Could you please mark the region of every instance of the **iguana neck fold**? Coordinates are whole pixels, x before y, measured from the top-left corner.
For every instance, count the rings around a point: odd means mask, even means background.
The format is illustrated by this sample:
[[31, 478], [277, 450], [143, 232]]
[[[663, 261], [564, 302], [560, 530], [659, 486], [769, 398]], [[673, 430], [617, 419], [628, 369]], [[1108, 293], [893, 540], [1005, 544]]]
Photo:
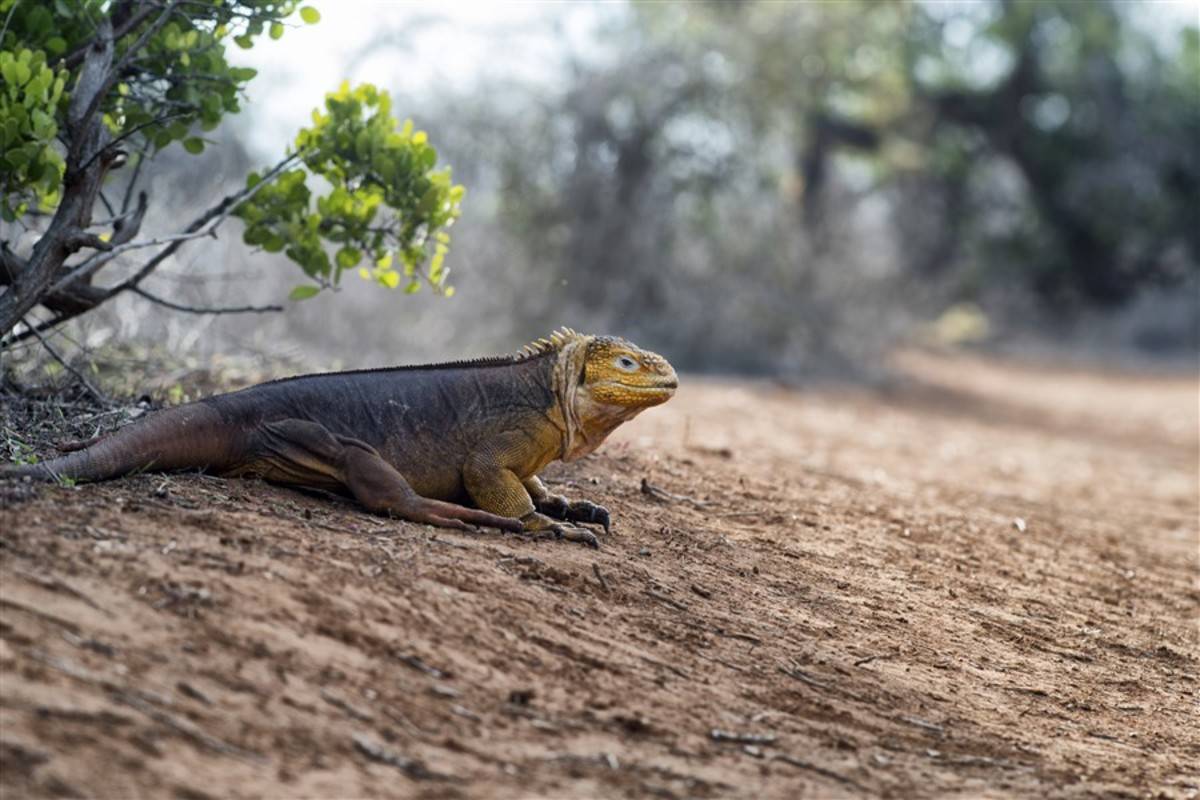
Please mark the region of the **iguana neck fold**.
[[573, 460], [596, 447], [589, 440], [586, 424], [580, 415], [579, 391], [586, 358], [588, 337], [576, 334], [559, 347], [553, 372], [554, 392], [559, 404], [562, 420], [563, 439], [561, 457], [565, 461]]

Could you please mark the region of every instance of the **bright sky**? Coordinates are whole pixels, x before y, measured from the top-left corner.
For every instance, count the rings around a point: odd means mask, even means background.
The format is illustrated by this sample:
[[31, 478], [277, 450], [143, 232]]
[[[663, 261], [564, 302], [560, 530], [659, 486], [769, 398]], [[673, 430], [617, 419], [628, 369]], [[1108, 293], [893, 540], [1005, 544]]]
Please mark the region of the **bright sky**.
[[487, 2], [479, 0], [458, 0], [454, 2], [406, 2], [378, 0], [309, 0], [322, 15], [319, 24], [308, 26], [298, 20], [278, 42], [262, 36], [251, 51], [229, 48], [234, 63], [259, 69], [259, 76], [249, 84], [246, 116], [254, 123], [248, 140], [254, 156], [270, 160], [280, 153], [301, 126], [310, 123], [310, 112], [345, 78], [355, 82], [371, 82], [396, 94], [421, 91], [432, 85], [466, 88], [481, 76], [547, 80], [555, 74], [566, 45], [586, 49], [592, 31], [604, 18], [623, 12], [623, 5], [555, 2]]

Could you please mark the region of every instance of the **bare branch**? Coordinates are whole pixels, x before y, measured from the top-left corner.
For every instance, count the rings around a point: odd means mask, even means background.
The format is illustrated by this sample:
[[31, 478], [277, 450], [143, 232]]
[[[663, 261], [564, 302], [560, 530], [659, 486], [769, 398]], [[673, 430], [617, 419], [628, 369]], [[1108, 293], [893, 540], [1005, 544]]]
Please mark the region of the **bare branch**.
[[43, 337], [39, 330], [30, 324], [27, 320], [23, 320], [27, 327], [39, 341], [49, 354], [83, 385], [93, 397], [103, 402], [107, 402], [107, 397], [103, 394], [80, 372], [71, 365], [52, 347], [47, 339]]
[[[109, 143], [108, 147], [111, 148], [147, 127], [158, 124], [168, 120], [191, 114], [192, 110], [185, 110], [168, 113], [143, 123], [127, 131]], [[95, 153], [83, 167], [84, 168], [90, 165], [91, 161], [98, 157], [101, 153]]]
[[125, 188], [120, 209], [122, 214], [128, 211], [130, 201], [132, 197], [133, 191], [140, 177], [141, 170], [143, 165], [147, 159], [147, 148], [144, 143], [142, 148], [138, 154], [138, 159], [128, 183]]
[[131, 212], [123, 211], [122, 216], [117, 218], [113, 222], [113, 235], [109, 242], [114, 246], [120, 246], [132, 240], [139, 232], [148, 207], [148, 197], [145, 191], [139, 193], [137, 208]]
[[[113, 87], [123, 71], [129, 64], [139, 50], [146, 45], [151, 37], [160, 30], [174, 12], [181, 0], [172, 0], [163, 9], [157, 19], [145, 29], [117, 64], [108, 70], [100, 87], [91, 97], [81, 119], [85, 122], [96, 113], [104, 97]], [[115, 36], [109, 39], [109, 46], [111, 51]], [[111, 21], [103, 23], [108, 26], [111, 36]], [[73, 145], [73, 151], [80, 144], [77, 140]]]
[[[196, 233], [171, 244], [148, 262], [131, 277], [109, 290], [109, 297], [136, 286], [164, 260], [174, 253], [187, 240], [212, 233], [239, 206], [253, 197], [262, 188], [269, 184], [290, 165], [302, 158], [306, 151], [299, 151], [286, 157], [265, 174], [257, 184], [226, 196], [223, 200], [200, 216], [189, 225], [187, 231]], [[206, 231], [200, 231], [209, 221], [213, 221]]]
[[111, 244], [104, 240], [97, 234], [92, 232], [80, 230], [73, 230], [67, 234], [65, 241], [65, 246], [69, 249], [75, 251], [85, 248], [89, 248], [104, 251], [111, 251], [113, 248]]
[[77, 314], [65, 312], [54, 318], [31, 326], [25, 319], [20, 320], [28, 326], [26, 330], [0, 341], [0, 348], [7, 349], [28, 339], [33, 338], [52, 329], [65, 322]]
[[164, 260], [175, 252], [185, 242], [212, 234], [238, 206], [250, 199], [288, 166], [302, 156], [299, 152], [286, 158], [265, 174], [259, 183], [226, 196], [222, 201], [199, 216], [180, 234], [148, 240], [133, 241], [114, 247], [107, 252], [94, 255], [75, 267], [55, 282], [51, 291], [59, 291], [73, 282], [87, 278], [118, 255], [132, 250], [167, 245], [165, 249], [154, 257], [133, 276], [109, 290], [108, 297], [136, 285]]
[[[118, 41], [155, 13], [156, 7], [152, 4], [148, 4], [137, 13], [122, 21], [118, 20], [115, 13], [113, 20], [117, 25], [113, 35], [114, 41]], [[73, 69], [82, 62], [90, 43], [81, 46], [63, 56], [50, 66], [64, 66], [68, 69]]]
[[15, 276], [6, 292], [0, 296], [0, 332], [8, 333], [45, 295], [46, 286], [59, 271], [76, 244], [83, 244], [74, 235], [91, 227], [92, 211], [105, 172], [111, 163], [104, 157], [84, 170], [78, 167], [95, 153], [104, 150], [111, 137], [99, 117], [86, 111], [106, 84], [112, 64], [113, 52], [112, 26], [108, 17], [102, 17], [72, 91], [67, 113], [66, 131], [70, 144], [61, 200], [46, 231], [36, 243], [25, 267]]
[[0, 41], [2, 41], [8, 29], [11, 19], [17, 8], [20, 4], [20, 0], [16, 0], [10, 8], [5, 18], [3, 26], [0, 29]]
[[26, 262], [8, 247], [7, 242], [0, 242], [0, 285], [8, 285], [15, 281], [17, 275], [21, 274], [27, 267]]
[[207, 308], [190, 306], [173, 302], [152, 294], [137, 286], [133, 286], [128, 290], [152, 302], [177, 311], [199, 314], [228, 314], [282, 312], [285, 308], [280, 305], [252, 306]]

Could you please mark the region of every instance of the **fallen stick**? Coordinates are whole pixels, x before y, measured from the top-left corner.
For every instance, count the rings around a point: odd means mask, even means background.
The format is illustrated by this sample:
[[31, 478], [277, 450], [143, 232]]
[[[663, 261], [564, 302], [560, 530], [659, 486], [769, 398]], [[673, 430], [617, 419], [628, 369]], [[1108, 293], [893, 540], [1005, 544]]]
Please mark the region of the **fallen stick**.
[[867, 792], [866, 787], [846, 776], [784, 753], [775, 753], [772, 760], [778, 760], [798, 768], [810, 771], [836, 781], [853, 787], [863, 792]]
[[449, 780], [450, 776], [437, 773], [430, 770], [420, 761], [402, 756], [389, 749], [366, 734], [362, 733], [356, 733], [351, 736], [355, 747], [364, 755], [371, 760], [392, 766], [402, 771], [414, 780]]
[[660, 500], [689, 503], [698, 509], [704, 509], [709, 508], [712, 504], [684, 495], [675, 494], [653, 485], [644, 477], [641, 483], [641, 489], [642, 493]]
[[598, 565], [593, 561], [592, 568], [593, 572], [604, 592], [608, 594], [610, 590], [607, 582], [600, 570]]
[[906, 723], [935, 733], [939, 736], [944, 736], [946, 730], [940, 725], [915, 717], [902, 716], [897, 719]]
[[747, 634], [726, 631], [720, 628], [716, 628], [712, 631], [721, 637], [745, 641], [749, 642], [757, 646], [763, 644], [760, 638]]
[[754, 734], [730, 732], [713, 728], [710, 733], [710, 737], [715, 741], [724, 742], [729, 742], [752, 745], [771, 744], [775, 742], [777, 738], [774, 734]]
[[779, 667], [780, 672], [799, 681], [811, 686], [825, 690], [832, 690], [834, 687], [830, 684], [819, 680], [809, 675], [796, 667], [789, 668]]
[[670, 606], [680, 611], [686, 612], [689, 607], [665, 595], [650, 589], [646, 589], [645, 594], [650, 597]]
[[371, 722], [375, 719], [371, 713], [358, 708], [342, 698], [326, 689], [322, 688], [320, 694], [323, 700], [346, 713], [353, 718], [365, 722]]

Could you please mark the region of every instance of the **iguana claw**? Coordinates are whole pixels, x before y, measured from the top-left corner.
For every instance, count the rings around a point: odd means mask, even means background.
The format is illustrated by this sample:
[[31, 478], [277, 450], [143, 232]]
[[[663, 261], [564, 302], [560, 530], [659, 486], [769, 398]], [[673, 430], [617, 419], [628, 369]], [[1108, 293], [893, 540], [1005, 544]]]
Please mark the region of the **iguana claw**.
[[538, 511], [556, 519], [572, 522], [581, 523], [598, 524], [602, 526], [606, 534], [611, 533], [611, 519], [610, 512], [604, 507], [586, 500], [568, 501], [560, 495], [550, 495], [537, 503]]
[[581, 543], [598, 550], [600, 546], [598, 539], [594, 533], [588, 529], [572, 525], [563, 525], [555, 524], [551, 529], [558, 538], [562, 538], [568, 541]]

